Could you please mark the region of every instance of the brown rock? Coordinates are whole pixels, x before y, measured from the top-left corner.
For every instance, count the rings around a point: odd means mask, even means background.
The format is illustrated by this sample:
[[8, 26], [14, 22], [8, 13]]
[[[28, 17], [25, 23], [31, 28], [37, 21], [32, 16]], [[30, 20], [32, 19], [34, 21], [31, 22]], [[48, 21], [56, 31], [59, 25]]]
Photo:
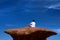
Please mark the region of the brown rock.
[[45, 29], [41, 28], [19, 28], [17, 29], [12, 29], [4, 31], [5, 33], [10, 34], [13, 38], [13, 40], [46, 40], [47, 37], [54, 35], [58, 34], [57, 33], [50, 30]]

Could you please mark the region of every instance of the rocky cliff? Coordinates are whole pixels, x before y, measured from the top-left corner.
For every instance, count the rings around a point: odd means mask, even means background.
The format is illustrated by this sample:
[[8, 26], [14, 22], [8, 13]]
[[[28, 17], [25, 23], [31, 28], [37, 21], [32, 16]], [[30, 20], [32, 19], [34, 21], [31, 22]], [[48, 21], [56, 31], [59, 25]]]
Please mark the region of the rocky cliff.
[[12, 35], [10, 36], [14, 39], [12, 40], [46, 40], [47, 37], [54, 35], [58, 34], [57, 33], [50, 30], [49, 30], [42, 28], [19, 28], [15, 29], [5, 30], [4, 32], [10, 35]]

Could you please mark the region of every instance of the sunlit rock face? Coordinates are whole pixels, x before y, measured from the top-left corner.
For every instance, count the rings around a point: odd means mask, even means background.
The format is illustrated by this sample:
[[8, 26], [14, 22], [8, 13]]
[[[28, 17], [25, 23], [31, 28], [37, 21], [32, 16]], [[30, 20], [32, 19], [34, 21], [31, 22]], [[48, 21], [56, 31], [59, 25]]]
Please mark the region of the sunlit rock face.
[[42, 28], [19, 28], [15, 29], [5, 30], [4, 32], [10, 35], [12, 35], [10, 36], [14, 39], [12, 40], [46, 40], [47, 37], [54, 35], [58, 34], [57, 33], [50, 30], [49, 30]]

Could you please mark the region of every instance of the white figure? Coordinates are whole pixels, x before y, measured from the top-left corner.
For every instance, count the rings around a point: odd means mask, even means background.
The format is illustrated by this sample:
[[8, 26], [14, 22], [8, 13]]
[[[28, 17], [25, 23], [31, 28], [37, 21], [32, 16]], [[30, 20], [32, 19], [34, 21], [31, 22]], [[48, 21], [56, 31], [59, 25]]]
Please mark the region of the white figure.
[[35, 23], [36, 25], [35, 20], [32, 20], [31, 24], [30, 22], [30, 27], [35, 27]]

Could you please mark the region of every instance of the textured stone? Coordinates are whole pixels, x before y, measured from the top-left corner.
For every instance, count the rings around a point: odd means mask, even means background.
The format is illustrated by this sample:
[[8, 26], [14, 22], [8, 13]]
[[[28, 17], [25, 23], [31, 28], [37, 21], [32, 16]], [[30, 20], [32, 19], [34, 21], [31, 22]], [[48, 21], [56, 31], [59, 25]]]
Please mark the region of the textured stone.
[[15, 29], [5, 30], [4, 32], [11, 35], [13, 39], [14, 40], [46, 40], [47, 37], [54, 35], [58, 34], [57, 33], [50, 30], [49, 30], [42, 28], [19, 28]]

